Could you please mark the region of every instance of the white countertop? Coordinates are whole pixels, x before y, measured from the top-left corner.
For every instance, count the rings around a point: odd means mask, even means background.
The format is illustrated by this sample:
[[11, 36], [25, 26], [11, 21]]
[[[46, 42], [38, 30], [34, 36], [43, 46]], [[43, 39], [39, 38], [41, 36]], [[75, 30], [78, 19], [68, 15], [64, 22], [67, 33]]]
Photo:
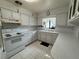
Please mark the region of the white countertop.
[[43, 32], [54, 33], [59, 33], [55, 31], [53, 30], [54, 31], [47, 30], [49, 31], [45, 30], [39, 30], [39, 32]]

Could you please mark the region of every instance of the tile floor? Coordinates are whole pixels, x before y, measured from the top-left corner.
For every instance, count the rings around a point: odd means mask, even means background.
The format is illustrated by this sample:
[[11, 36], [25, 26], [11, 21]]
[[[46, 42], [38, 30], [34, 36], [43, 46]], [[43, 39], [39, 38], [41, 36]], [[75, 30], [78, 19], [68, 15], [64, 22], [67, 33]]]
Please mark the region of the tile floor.
[[42, 42], [39, 41], [37, 41], [33, 43], [25, 48], [25, 49], [14, 56], [9, 59], [54, 59], [51, 55], [51, 50], [52, 46], [51, 45], [48, 47], [46, 47], [39, 44]]

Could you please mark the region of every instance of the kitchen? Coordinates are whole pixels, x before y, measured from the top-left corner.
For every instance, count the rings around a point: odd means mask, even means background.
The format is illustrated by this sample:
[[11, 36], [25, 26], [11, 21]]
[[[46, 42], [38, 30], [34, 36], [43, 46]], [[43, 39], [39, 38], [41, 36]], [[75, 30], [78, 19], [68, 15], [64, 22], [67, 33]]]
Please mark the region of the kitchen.
[[0, 0], [0, 59], [79, 59], [79, 46], [78, 48], [79, 42], [79, 19], [78, 21], [79, 13], [79, 1], [77, 0]]

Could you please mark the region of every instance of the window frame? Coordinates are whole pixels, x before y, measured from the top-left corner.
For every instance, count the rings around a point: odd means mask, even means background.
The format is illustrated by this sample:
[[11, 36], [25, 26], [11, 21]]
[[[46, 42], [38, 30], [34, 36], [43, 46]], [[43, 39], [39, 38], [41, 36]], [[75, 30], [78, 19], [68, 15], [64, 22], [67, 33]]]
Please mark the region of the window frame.
[[[56, 18], [56, 22], [57, 24], [57, 19], [55, 15], [54, 16], [50, 16], [42, 18], [42, 26], [43, 24], [43, 19], [48, 18]], [[49, 28], [42, 27], [44, 28], [42, 29], [51, 29], [52, 30], [49, 25]], [[55, 26], [54, 30], [56, 28], [56, 24]]]

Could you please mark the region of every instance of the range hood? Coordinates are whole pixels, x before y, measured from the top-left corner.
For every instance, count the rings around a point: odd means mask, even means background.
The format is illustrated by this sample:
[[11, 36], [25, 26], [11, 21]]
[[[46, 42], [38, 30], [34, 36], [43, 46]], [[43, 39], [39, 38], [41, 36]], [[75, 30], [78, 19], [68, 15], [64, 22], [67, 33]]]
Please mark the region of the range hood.
[[20, 24], [20, 21], [19, 20], [15, 20], [5, 19], [1, 19], [1, 21], [5, 23], [9, 23]]
[[4, 20], [6, 21], [2, 20], [1, 23], [2, 23], [2, 27], [3, 29], [8, 28], [15, 28], [21, 26], [21, 23], [20, 22], [12, 21]]

